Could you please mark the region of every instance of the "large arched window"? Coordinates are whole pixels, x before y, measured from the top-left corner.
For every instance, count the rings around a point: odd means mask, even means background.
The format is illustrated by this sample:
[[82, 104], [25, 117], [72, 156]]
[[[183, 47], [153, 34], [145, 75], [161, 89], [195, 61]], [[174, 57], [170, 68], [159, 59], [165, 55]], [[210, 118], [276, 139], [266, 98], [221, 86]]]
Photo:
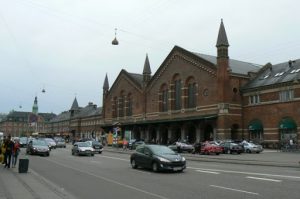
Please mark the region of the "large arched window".
[[125, 102], [124, 104], [125, 100], [124, 91], [121, 91], [120, 93], [118, 107], [118, 116], [120, 117], [124, 117], [124, 110]]
[[112, 116], [113, 118], [117, 117], [117, 112], [118, 106], [117, 97], [114, 97], [112, 101]]
[[126, 105], [126, 116], [132, 116], [132, 103], [133, 105], [132, 100], [132, 96], [130, 92], [127, 96]]
[[180, 110], [181, 108], [181, 97], [182, 91], [181, 93], [182, 86], [180, 77], [177, 73], [176, 76], [175, 74], [173, 78], [172, 95], [172, 110]]
[[195, 108], [197, 104], [197, 86], [194, 78], [192, 77], [191, 77], [187, 79], [186, 86], [185, 91], [186, 89], [185, 96], [186, 101], [185, 105], [187, 105], [184, 107], [189, 108]]
[[168, 88], [166, 84], [164, 84], [161, 86], [160, 93], [160, 111], [163, 112], [169, 111], [168, 110]]

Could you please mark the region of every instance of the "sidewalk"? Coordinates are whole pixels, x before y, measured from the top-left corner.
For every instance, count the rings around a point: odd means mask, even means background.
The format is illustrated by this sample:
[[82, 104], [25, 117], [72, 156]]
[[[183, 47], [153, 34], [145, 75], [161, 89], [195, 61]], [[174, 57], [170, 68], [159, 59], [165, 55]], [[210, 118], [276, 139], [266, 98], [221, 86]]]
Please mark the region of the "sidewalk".
[[[67, 193], [63, 190], [47, 180], [40, 176], [36, 173], [30, 169], [29, 169], [27, 173], [18, 173], [18, 168], [9, 168], [11, 169], [4, 168], [4, 165], [0, 165], [0, 199], [70, 199], [74, 197]], [[25, 158], [21, 154], [21, 158]], [[30, 161], [29, 166], [30, 168]]]

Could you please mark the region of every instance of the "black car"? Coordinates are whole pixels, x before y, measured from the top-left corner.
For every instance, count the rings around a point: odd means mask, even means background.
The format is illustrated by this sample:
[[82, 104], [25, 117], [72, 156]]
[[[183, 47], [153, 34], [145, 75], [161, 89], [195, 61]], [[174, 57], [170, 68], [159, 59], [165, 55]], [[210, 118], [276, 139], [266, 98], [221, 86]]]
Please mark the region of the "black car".
[[48, 145], [44, 140], [34, 139], [36, 140], [32, 140], [28, 143], [26, 151], [26, 154], [28, 154], [35, 155], [33, 154], [40, 155], [49, 156], [50, 154], [50, 150]]
[[131, 153], [130, 162], [133, 169], [140, 167], [152, 169], [155, 173], [156, 172], [164, 170], [174, 171], [178, 171], [182, 172], [186, 167], [186, 162], [185, 158], [181, 156], [172, 150], [168, 147], [163, 145], [150, 145], [144, 144], [146, 145], [140, 145], [132, 155]]
[[239, 154], [243, 153], [243, 149], [244, 151], [243, 147], [238, 144], [235, 143], [231, 141], [225, 141], [227, 142], [222, 142], [221, 141], [220, 146], [223, 147], [223, 153], [228, 153], [232, 154], [235, 153]]
[[103, 150], [103, 146], [100, 142], [96, 141], [87, 141], [85, 142], [90, 143], [88, 144], [94, 148], [94, 152], [97, 153], [101, 154]]

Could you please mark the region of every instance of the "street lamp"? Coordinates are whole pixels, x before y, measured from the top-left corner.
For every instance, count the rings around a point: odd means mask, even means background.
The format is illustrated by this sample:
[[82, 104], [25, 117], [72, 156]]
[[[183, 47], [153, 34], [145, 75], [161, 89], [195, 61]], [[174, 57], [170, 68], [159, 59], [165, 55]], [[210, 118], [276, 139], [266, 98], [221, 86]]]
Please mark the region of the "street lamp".
[[117, 28], [115, 28], [115, 37], [112, 42], [112, 45], [118, 45], [119, 43], [116, 37], [117, 32]]

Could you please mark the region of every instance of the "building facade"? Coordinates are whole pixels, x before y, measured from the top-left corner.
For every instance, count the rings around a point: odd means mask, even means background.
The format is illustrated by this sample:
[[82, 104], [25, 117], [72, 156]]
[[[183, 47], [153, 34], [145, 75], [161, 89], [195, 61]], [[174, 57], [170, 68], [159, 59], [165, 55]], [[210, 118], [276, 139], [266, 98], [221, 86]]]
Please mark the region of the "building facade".
[[221, 22], [217, 39], [216, 47], [217, 57], [189, 51], [177, 46], [173, 48], [156, 72], [152, 76], [148, 54], [146, 57], [142, 74], [130, 73], [123, 69], [110, 87], [106, 75], [103, 87], [103, 106], [101, 125], [106, 132], [113, 131], [116, 125], [122, 129], [123, 136], [125, 131], [131, 131], [136, 139], [143, 139], [149, 142], [165, 144], [181, 139], [187, 140], [192, 143], [206, 140], [219, 139], [250, 139], [276, 147], [278, 143], [291, 138], [295, 143], [299, 141], [299, 117], [300, 110], [298, 105], [300, 92], [299, 87], [298, 76], [300, 69], [299, 60], [275, 65], [267, 64], [263, 66], [236, 60], [229, 58], [229, 44], [223, 22]]

